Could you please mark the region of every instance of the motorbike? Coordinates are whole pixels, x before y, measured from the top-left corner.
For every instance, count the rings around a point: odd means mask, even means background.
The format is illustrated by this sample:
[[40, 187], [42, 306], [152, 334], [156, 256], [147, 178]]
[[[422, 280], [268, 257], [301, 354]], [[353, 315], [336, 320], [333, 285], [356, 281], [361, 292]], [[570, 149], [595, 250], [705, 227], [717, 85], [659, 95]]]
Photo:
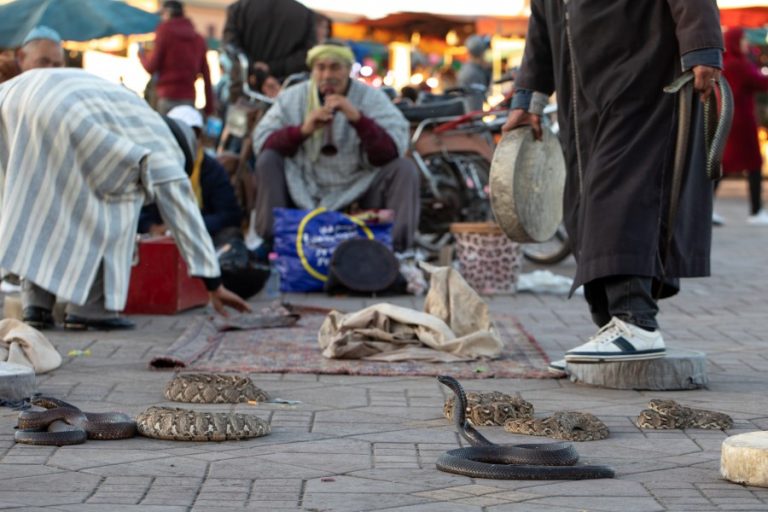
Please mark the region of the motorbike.
[[492, 219], [489, 198], [489, 175], [494, 146], [493, 139], [488, 126], [483, 123], [480, 115], [469, 118], [455, 126], [446, 124], [466, 115], [468, 111], [466, 99], [460, 94], [449, 94], [442, 97], [432, 97], [425, 103], [397, 104], [412, 126], [409, 154], [419, 170], [421, 178], [420, 194], [421, 200], [421, 213], [416, 244], [433, 259], [451, 242], [450, 224], [460, 222], [482, 222]]

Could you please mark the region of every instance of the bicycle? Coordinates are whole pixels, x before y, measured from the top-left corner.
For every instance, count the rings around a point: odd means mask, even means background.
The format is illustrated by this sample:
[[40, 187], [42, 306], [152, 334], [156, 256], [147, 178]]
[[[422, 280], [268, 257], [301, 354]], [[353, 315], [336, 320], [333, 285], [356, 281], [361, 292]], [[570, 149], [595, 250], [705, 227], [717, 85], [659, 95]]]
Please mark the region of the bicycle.
[[[399, 106], [404, 115], [411, 123], [413, 128], [410, 143], [409, 153], [421, 173], [421, 214], [416, 244], [434, 258], [451, 243], [450, 224], [458, 222], [478, 222], [490, 220], [492, 216], [489, 199], [489, 177], [494, 145], [488, 126], [481, 121], [482, 114], [476, 113], [470, 118], [464, 118], [467, 114], [466, 100], [460, 95], [452, 94], [442, 97], [431, 97], [428, 103]], [[462, 123], [451, 124], [461, 118]]]

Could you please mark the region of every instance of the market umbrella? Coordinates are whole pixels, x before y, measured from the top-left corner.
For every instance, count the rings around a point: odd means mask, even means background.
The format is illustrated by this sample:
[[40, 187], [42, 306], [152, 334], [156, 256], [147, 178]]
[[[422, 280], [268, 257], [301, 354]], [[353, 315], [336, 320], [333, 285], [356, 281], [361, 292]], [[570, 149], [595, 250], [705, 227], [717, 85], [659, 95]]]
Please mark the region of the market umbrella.
[[120, 0], [16, 0], [0, 6], [0, 47], [9, 48], [19, 46], [31, 29], [39, 25], [45, 25], [57, 31], [64, 40], [84, 41], [120, 34], [138, 34], [152, 32], [160, 21], [159, 16], [131, 6]]

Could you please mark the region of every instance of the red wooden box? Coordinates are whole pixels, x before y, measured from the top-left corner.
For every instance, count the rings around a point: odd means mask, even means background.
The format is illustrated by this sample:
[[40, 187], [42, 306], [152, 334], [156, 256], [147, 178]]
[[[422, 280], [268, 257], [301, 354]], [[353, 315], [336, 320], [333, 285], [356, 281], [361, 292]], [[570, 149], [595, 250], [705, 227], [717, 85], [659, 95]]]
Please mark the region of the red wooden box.
[[209, 298], [208, 293], [201, 279], [190, 277], [186, 266], [173, 239], [169, 237], [157, 237], [141, 240], [138, 245], [138, 263], [132, 267], [127, 302], [123, 313], [132, 314], [172, 314], [190, 308], [207, 304]]

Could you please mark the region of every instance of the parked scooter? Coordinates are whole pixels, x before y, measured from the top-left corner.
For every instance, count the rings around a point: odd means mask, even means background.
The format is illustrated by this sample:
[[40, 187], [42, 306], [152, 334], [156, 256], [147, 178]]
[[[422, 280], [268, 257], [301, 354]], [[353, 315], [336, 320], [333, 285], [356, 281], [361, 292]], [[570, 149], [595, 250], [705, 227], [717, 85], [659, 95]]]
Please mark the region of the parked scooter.
[[483, 123], [480, 115], [467, 120], [459, 125], [444, 129], [445, 125], [468, 113], [466, 98], [454, 92], [441, 98], [431, 98], [430, 102], [411, 105], [399, 104], [400, 109], [413, 126], [409, 153], [421, 173], [421, 212], [417, 245], [435, 259], [441, 250], [451, 242], [450, 224], [457, 222], [479, 222], [488, 220], [492, 217], [488, 194], [489, 174], [494, 145], [488, 126]]

